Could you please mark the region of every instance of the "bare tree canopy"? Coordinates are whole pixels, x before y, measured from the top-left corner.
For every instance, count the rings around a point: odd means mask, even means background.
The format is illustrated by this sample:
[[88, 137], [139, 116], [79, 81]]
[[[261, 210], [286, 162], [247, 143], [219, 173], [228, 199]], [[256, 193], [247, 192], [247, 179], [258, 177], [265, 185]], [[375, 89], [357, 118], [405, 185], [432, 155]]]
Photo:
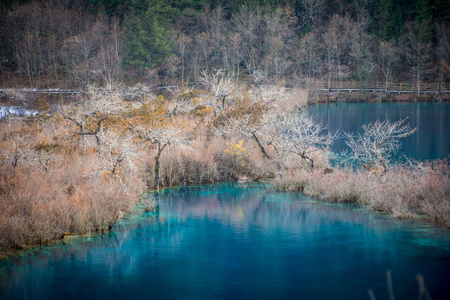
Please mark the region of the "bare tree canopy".
[[273, 138], [272, 142], [280, 154], [284, 157], [290, 154], [295, 154], [307, 162], [312, 170], [314, 169], [314, 159], [311, 154], [318, 151], [329, 150], [329, 148], [334, 142], [336, 138], [336, 134], [326, 132], [326, 128], [322, 125], [314, 121], [313, 117], [303, 111], [299, 112], [293, 112], [281, 114], [276, 117], [273, 122], [267, 124], [266, 127]]
[[388, 120], [382, 121], [377, 120], [375, 123], [371, 123], [363, 126], [364, 134], [359, 133], [355, 134], [345, 133], [346, 143], [351, 148], [351, 158], [355, 160], [359, 163], [366, 169], [370, 171], [375, 171], [375, 168], [382, 168], [383, 173], [387, 172], [389, 163], [392, 158], [398, 151], [401, 146], [401, 139], [414, 133], [417, 129], [411, 128], [409, 124], [405, 124], [406, 118], [392, 123]]

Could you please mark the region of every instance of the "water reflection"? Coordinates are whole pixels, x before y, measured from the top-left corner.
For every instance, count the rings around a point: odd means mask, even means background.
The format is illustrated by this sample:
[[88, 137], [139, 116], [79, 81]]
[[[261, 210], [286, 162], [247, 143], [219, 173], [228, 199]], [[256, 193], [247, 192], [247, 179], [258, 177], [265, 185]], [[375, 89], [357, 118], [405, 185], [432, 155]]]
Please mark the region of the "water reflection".
[[368, 288], [373, 288], [379, 300], [386, 294], [385, 271], [392, 270], [396, 294], [409, 298], [417, 296], [415, 278], [417, 272], [422, 273], [434, 299], [445, 299], [448, 295], [450, 237], [448, 231], [412, 222], [403, 222], [344, 205], [330, 205], [315, 202], [297, 193], [282, 193], [256, 185], [245, 186], [223, 185], [168, 190], [161, 193], [159, 212], [130, 217], [109, 234], [77, 239], [67, 244], [46, 248], [26, 258], [16, 258], [1, 281], [0, 299], [116, 299], [181, 298], [186, 299], [237, 298], [364, 299]]
[[[413, 128], [417, 127], [417, 132], [403, 140], [404, 147], [400, 149], [400, 155], [405, 155], [419, 160], [434, 159], [445, 159], [450, 153], [450, 137], [448, 125], [448, 121], [450, 118], [450, 103], [446, 102], [432, 103], [418, 102], [420, 103], [338, 103], [323, 105], [317, 105], [309, 107], [309, 111], [321, 122], [327, 125], [331, 131], [362, 132], [362, 125], [375, 122], [377, 120], [389, 120], [393, 122], [402, 119], [409, 118], [409, 122]], [[340, 140], [332, 147], [335, 152], [348, 149], [344, 140]]]

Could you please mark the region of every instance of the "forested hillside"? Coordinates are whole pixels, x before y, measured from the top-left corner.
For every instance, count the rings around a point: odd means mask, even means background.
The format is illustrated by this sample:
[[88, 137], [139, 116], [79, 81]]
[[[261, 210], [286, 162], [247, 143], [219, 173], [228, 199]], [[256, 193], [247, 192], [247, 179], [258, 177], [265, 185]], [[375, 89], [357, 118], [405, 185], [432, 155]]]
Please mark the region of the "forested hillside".
[[198, 83], [202, 71], [221, 70], [238, 81], [255, 83], [278, 82], [304, 87], [313, 87], [319, 83], [353, 81], [363, 84], [376, 81], [386, 85], [390, 82], [408, 82], [418, 86], [430, 82], [441, 87], [450, 84], [450, 2], [445, 0], [254, 0], [76, 0], [42, 1], [2, 0], [0, 10], [0, 83], [2, 87], [23, 86], [36, 88], [55, 87], [84, 87], [93, 82], [124, 81], [131, 85], [141, 81], [149, 84]]

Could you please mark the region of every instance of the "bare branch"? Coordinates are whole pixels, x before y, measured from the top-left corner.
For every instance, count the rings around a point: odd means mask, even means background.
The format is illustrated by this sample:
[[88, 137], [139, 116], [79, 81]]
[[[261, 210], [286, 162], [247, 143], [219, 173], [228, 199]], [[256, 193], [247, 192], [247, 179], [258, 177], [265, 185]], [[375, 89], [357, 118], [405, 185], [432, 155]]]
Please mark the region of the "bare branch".
[[276, 119], [271, 123], [267, 123], [266, 127], [269, 133], [273, 137], [272, 143], [275, 144], [281, 156], [284, 157], [291, 153], [299, 156], [310, 164], [311, 171], [314, 167], [314, 160], [311, 155], [314, 152], [322, 150], [328, 150], [335, 140], [337, 134], [325, 133], [326, 128], [322, 125], [315, 122], [311, 116], [304, 112], [290, 112], [292, 113], [278, 115]]
[[350, 148], [352, 152], [351, 157], [362, 165], [366, 169], [370, 171], [374, 168], [381, 167], [384, 173], [388, 171], [388, 165], [391, 157], [396, 154], [401, 146], [400, 139], [408, 136], [414, 133], [416, 129], [412, 129], [409, 124], [404, 124], [406, 120], [405, 119], [392, 123], [388, 120], [382, 121], [377, 120], [375, 123], [371, 123], [363, 126], [364, 134], [358, 133], [356, 134], [346, 133], [345, 136], [347, 140], [346, 143]]

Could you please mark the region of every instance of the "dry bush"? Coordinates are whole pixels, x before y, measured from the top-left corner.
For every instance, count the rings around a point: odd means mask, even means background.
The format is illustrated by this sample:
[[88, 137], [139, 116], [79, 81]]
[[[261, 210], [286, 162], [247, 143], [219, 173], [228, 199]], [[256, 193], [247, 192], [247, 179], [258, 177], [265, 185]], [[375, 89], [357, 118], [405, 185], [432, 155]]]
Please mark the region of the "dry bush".
[[[88, 208], [82, 215], [88, 218], [84, 223], [79, 223], [82, 227], [86, 223], [90, 224], [88, 231], [99, 231], [110, 230], [121, 216], [126, 212], [131, 210], [134, 203], [138, 202], [138, 196], [144, 191], [144, 183], [141, 175], [143, 171], [138, 171], [134, 169], [130, 169], [125, 166], [119, 169], [113, 174], [106, 172], [103, 168], [99, 168], [103, 163], [104, 158], [92, 152], [89, 156], [81, 155], [74, 158], [69, 167], [74, 169], [77, 173], [72, 176], [70, 186], [74, 186], [72, 193], [73, 198], [78, 199], [78, 203]], [[73, 228], [78, 231], [87, 230], [84, 228]]]
[[[226, 143], [226, 141], [220, 138], [214, 138], [207, 143], [201, 139], [191, 143], [189, 149], [170, 149], [163, 158], [161, 156], [161, 185], [167, 187], [182, 185], [211, 183], [221, 181], [237, 180], [244, 177], [253, 178], [264, 178], [273, 177], [274, 164], [264, 160], [256, 149], [252, 149], [247, 142], [241, 141], [234, 143]], [[153, 163], [150, 159], [148, 163], [147, 181], [151, 183], [153, 179]]]
[[217, 170], [217, 166], [213, 159], [206, 156], [202, 157], [200, 152], [182, 153], [177, 154], [172, 152], [163, 159], [161, 166], [161, 185], [168, 187], [172, 187], [181, 185], [212, 183], [220, 180], [219, 175]]
[[12, 120], [13, 122], [0, 124], [2, 135], [0, 169], [0, 249], [20, 248], [24, 246], [45, 243], [64, 237], [67, 233], [76, 234], [111, 229], [120, 216], [132, 206], [143, 189], [142, 172], [132, 172], [127, 168], [121, 168], [120, 180], [115, 176], [105, 176], [101, 167], [103, 158], [94, 150], [84, 154], [59, 135], [59, 130], [49, 130], [50, 126], [43, 123], [44, 128], [30, 120], [29, 125], [22, 120]]
[[264, 157], [258, 149], [254, 148], [250, 150], [251, 155], [249, 156], [250, 174], [250, 178], [256, 180], [261, 180], [274, 179], [276, 175], [277, 169], [277, 165], [274, 160], [270, 160]]
[[[57, 172], [50, 174], [40, 169], [25, 167], [16, 168], [14, 175], [2, 177], [0, 189], [0, 248], [18, 248], [29, 245], [46, 243], [64, 237], [67, 233], [76, 234], [107, 230], [111, 229], [123, 213], [130, 210], [133, 204], [138, 200], [136, 191], [132, 194], [125, 191], [118, 179], [91, 172], [91, 166], [92, 159], [86, 158], [69, 157], [71, 165], [65, 165]], [[83, 159], [87, 159], [85, 164], [78, 163]], [[137, 189], [140, 184], [135, 184]]]
[[91, 225], [91, 231], [101, 231], [110, 230], [124, 213], [132, 208], [132, 206], [137, 200], [136, 196], [128, 194], [117, 184], [111, 184], [109, 178], [102, 179], [100, 178], [96, 178], [93, 180], [89, 180], [89, 182], [75, 193], [75, 197], [84, 199], [84, 205], [87, 206], [87, 223]]
[[361, 174], [352, 172], [346, 169], [337, 169], [332, 172], [316, 171], [311, 174], [312, 178], [309, 182], [312, 182], [312, 188], [317, 197], [322, 200], [336, 202], [345, 202], [362, 203], [364, 198], [365, 182]]
[[274, 180], [274, 184], [277, 189], [295, 191], [295, 190], [303, 192], [308, 185], [309, 187], [311, 177], [310, 176], [311, 172], [302, 170], [295, 172], [290, 172], [281, 176], [277, 176]]
[[370, 192], [370, 204], [375, 209], [389, 212], [395, 216], [403, 218], [410, 217], [417, 215], [425, 215], [434, 223], [450, 226], [450, 167], [446, 161], [438, 161], [412, 167], [398, 166], [394, 168], [384, 176], [373, 182], [373, 188]]
[[373, 209], [387, 212], [399, 218], [406, 218], [414, 216], [414, 211], [412, 205], [415, 195], [413, 186], [417, 181], [407, 169], [397, 168], [392, 170], [383, 176], [374, 175], [371, 179], [371, 188], [369, 192], [370, 205]]
[[[174, 149], [170, 148], [166, 155], [161, 157], [161, 176], [160, 185], [167, 187], [171, 187], [181, 185], [212, 183], [220, 180], [220, 175], [218, 171], [218, 164], [216, 161], [211, 149], [202, 142], [197, 141], [193, 143], [192, 142], [189, 148], [182, 148]], [[152, 182], [154, 174], [152, 173], [154, 161], [149, 160], [148, 167], [147, 181]]]
[[420, 212], [430, 217], [432, 221], [439, 224], [443, 224], [450, 228], [450, 167], [447, 161], [435, 161], [425, 166], [426, 170], [422, 180], [419, 192], [419, 199], [421, 199]]
[[327, 169], [310, 172], [303, 169], [297, 170], [276, 178], [274, 182], [276, 188], [290, 190], [298, 190], [324, 201], [351, 202], [367, 205], [376, 210], [389, 213], [398, 218], [414, 218], [420, 216], [425, 216], [433, 223], [450, 227], [450, 167], [447, 161], [436, 161], [411, 167], [403, 166], [396, 166], [391, 168], [388, 173], [379, 175], [348, 169]]
[[289, 90], [285, 91], [285, 95], [281, 98], [277, 104], [279, 108], [283, 109], [287, 111], [294, 109], [298, 109], [307, 106], [309, 97], [309, 90], [303, 89], [297, 89], [296, 88]]
[[282, 86], [263, 85], [263, 86], [256, 87], [251, 90], [251, 97], [260, 100], [265, 103], [267, 103], [271, 106], [283, 111], [290, 111], [301, 108], [307, 106], [308, 101], [309, 91], [295, 88], [289, 90]]
[[1, 220], [0, 247], [22, 247], [22, 245], [37, 244], [42, 244], [54, 239], [61, 238], [68, 231], [70, 223], [69, 217], [70, 213], [70, 204], [59, 188], [57, 182], [48, 177], [40, 170], [29, 168], [18, 168], [14, 174], [8, 178], [3, 178], [0, 196]]
[[364, 198], [364, 191], [365, 185], [360, 174], [354, 173], [350, 170], [346, 169], [335, 169], [337, 170], [326, 169], [316, 170], [311, 172], [304, 169], [300, 169], [285, 176], [277, 178], [276, 185], [279, 188], [290, 190], [299, 190], [310, 196], [326, 201], [339, 202], [356, 202], [361, 203]]

